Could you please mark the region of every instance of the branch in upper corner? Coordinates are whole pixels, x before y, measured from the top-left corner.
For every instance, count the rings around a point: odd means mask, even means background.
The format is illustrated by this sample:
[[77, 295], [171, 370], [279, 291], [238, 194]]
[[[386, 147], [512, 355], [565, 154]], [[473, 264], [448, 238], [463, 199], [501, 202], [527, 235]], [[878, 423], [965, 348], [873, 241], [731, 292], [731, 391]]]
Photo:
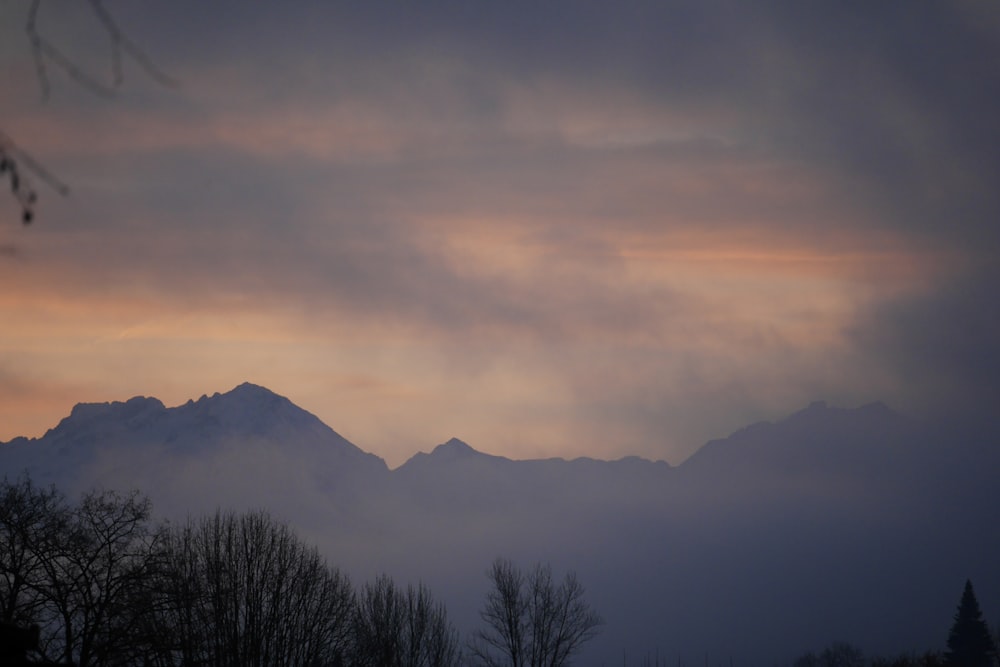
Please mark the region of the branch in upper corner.
[[9, 182], [12, 194], [17, 201], [22, 211], [21, 218], [23, 224], [30, 224], [34, 216], [34, 205], [37, 199], [37, 195], [31, 184], [24, 176], [22, 166], [48, 185], [60, 195], [65, 196], [69, 194], [69, 187], [52, 174], [29, 155], [17, 147], [12, 140], [0, 131], [0, 179], [6, 176]]
[[129, 57], [142, 68], [151, 79], [164, 86], [173, 87], [177, 85], [176, 81], [156, 66], [145, 52], [123, 32], [113, 17], [104, 7], [101, 0], [88, 0], [88, 5], [107, 35], [111, 46], [111, 82], [107, 83], [80, 67], [44, 36], [38, 29], [38, 12], [43, 0], [33, 0], [29, 10], [25, 30], [30, 43], [36, 69], [36, 74], [44, 100], [48, 97], [50, 89], [48, 66], [54, 65], [83, 87], [100, 96], [111, 97], [124, 81], [122, 61], [125, 56]]
[[[51, 89], [49, 71], [50, 66], [60, 69], [79, 85], [100, 97], [113, 97], [124, 82], [123, 59], [130, 58], [154, 81], [166, 87], [175, 87], [177, 82], [155, 65], [149, 57], [120, 27], [103, 5], [103, 0], [87, 0], [87, 4], [109, 40], [111, 48], [111, 77], [109, 83], [82, 68], [40, 32], [38, 18], [42, 0], [31, 0], [24, 31], [29, 41], [43, 100], [48, 98]], [[4, 133], [0, 131], [0, 180], [7, 179], [12, 193], [21, 209], [21, 219], [24, 224], [30, 224], [34, 217], [34, 206], [37, 199], [36, 191], [25, 177], [25, 170], [63, 196], [69, 195], [69, 187], [18, 146]]]

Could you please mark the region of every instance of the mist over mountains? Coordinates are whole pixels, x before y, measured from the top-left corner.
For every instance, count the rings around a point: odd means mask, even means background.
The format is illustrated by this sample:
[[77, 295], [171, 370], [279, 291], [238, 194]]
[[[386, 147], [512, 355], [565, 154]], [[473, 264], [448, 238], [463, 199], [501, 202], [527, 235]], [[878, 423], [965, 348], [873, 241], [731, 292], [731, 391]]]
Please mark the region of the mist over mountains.
[[456, 438], [391, 469], [285, 398], [251, 383], [169, 409], [154, 397], [79, 406], [40, 439], [17, 438], [0, 446], [0, 472], [12, 478], [26, 470], [38, 484], [53, 484], [71, 496], [95, 486], [141, 490], [152, 498], [157, 515], [175, 519], [216, 510], [263, 508], [294, 525], [303, 538], [318, 545], [331, 561], [360, 581], [384, 572], [402, 581], [425, 581], [444, 602], [462, 631], [475, 626], [487, 583], [484, 570], [497, 555], [525, 563], [549, 561], [557, 572], [574, 569], [588, 589], [588, 598], [607, 620], [603, 633], [581, 655], [577, 664], [621, 664], [624, 650], [634, 657], [647, 652], [696, 664], [773, 664], [836, 640], [847, 640], [874, 654], [942, 648], [961, 585], [971, 577], [990, 623], [1000, 620], [1000, 486], [996, 431], [918, 422], [877, 403], [847, 410], [817, 402], [779, 422], [755, 424], [706, 445], [678, 466], [631, 457], [613, 461], [578, 459], [515, 460], [483, 453]]

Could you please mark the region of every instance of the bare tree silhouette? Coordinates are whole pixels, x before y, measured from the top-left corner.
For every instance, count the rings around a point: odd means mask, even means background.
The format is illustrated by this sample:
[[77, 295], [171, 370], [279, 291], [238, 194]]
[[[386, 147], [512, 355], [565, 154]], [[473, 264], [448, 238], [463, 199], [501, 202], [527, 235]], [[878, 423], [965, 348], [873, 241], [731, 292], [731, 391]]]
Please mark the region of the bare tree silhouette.
[[588, 641], [597, 635], [604, 620], [584, 599], [584, 587], [573, 573], [568, 573], [560, 584], [553, 581], [551, 566], [539, 564], [526, 574], [509, 560], [497, 559], [487, 574], [493, 585], [481, 614], [486, 627], [475, 633], [469, 652], [479, 664], [488, 667], [562, 667]]
[[[0, 619], [7, 632], [0, 653], [20, 659], [26, 652], [36, 652], [46, 665], [55, 660], [80, 667], [102, 667], [120, 663], [123, 656], [133, 657], [142, 650], [135, 631], [150, 608], [146, 585], [155, 567], [157, 535], [149, 530], [150, 502], [138, 493], [121, 494], [111, 491], [95, 491], [85, 494], [78, 505], [70, 505], [58, 490], [35, 487], [27, 476], [16, 482], [0, 480]], [[10, 664], [10, 660], [0, 659], [0, 664]]]
[[384, 575], [362, 587], [357, 599], [353, 628], [354, 641], [350, 663], [358, 667], [380, 667], [387, 665], [402, 667], [454, 667], [461, 664], [458, 636], [448, 619], [444, 604], [434, 601], [429, 589], [422, 584], [418, 586], [397, 587], [390, 577]]

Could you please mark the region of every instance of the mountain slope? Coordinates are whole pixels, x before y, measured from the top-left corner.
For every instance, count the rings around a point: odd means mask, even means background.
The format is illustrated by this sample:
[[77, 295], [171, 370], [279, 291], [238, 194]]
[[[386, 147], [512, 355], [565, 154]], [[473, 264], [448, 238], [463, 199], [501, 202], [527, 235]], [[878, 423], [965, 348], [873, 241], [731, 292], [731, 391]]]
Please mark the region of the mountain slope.
[[78, 405], [59, 425], [37, 440], [18, 439], [0, 446], [0, 474], [15, 475], [26, 467], [39, 483], [53, 482], [71, 494], [96, 485], [139, 488], [151, 496], [160, 515], [211, 512], [217, 507], [263, 507], [290, 521], [334, 562], [362, 581], [385, 571], [403, 581], [422, 581], [445, 600], [461, 631], [474, 627], [486, 587], [484, 569], [499, 555], [526, 564], [548, 560], [557, 571], [576, 570], [608, 623], [579, 664], [620, 664], [623, 649], [663, 653], [686, 663], [702, 662], [708, 650], [711, 663], [774, 664], [842, 638], [876, 654], [941, 647], [960, 584], [972, 577], [983, 601], [1000, 599], [1000, 536], [993, 530], [1000, 505], [996, 433], [919, 423], [878, 404], [847, 410], [816, 403], [780, 422], [756, 424], [709, 443], [678, 467], [631, 457], [617, 461], [547, 459], [522, 461], [486, 454], [455, 438], [389, 472], [382, 460], [362, 451], [286, 399], [258, 386], [245, 385], [170, 409], [155, 399], [138, 397], [125, 402]]
[[788, 471], [823, 466], [829, 469], [853, 472], [876, 463], [889, 464], [919, 433], [918, 426], [879, 402], [852, 409], [832, 408], [820, 401], [776, 423], [762, 422], [743, 428], [724, 439], [709, 441], [681, 465], [685, 470], [732, 468], [750, 466]]
[[[301, 494], [335, 495], [389, 473], [383, 460], [356, 447], [311, 414], [265, 388], [245, 383], [226, 393], [207, 396], [170, 409], [154, 398], [136, 397], [124, 402], [78, 404], [57, 426], [38, 439], [17, 438], [0, 446], [0, 470], [9, 475], [25, 470], [41, 483], [52, 483], [72, 493], [98, 486], [139, 488], [152, 497], [160, 510], [170, 515], [217, 506], [250, 506], [301, 507]], [[320, 496], [311, 500], [326, 503]]]

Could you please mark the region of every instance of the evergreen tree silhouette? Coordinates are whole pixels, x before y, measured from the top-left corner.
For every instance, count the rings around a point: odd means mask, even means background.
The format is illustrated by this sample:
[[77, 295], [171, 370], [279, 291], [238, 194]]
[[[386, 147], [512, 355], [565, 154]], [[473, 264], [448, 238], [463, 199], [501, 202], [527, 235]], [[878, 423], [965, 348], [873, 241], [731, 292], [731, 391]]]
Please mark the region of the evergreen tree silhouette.
[[949, 635], [947, 643], [946, 664], [950, 667], [992, 667], [995, 648], [988, 628], [984, 620], [971, 583], [967, 580]]

